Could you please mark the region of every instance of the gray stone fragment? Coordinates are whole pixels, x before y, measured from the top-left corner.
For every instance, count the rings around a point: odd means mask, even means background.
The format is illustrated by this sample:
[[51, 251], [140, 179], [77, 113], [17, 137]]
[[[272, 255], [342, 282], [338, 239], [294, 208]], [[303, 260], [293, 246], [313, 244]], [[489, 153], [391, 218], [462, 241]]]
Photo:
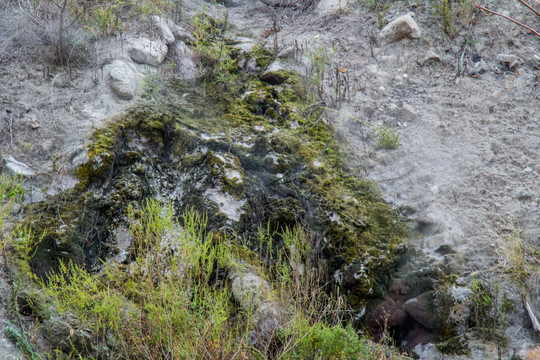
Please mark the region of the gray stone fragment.
[[410, 122], [414, 121], [418, 116], [418, 114], [414, 108], [411, 105], [404, 103], [401, 108], [399, 112], [399, 118], [401, 121]]
[[414, 349], [415, 354], [421, 359], [423, 360], [432, 359], [443, 359], [445, 355], [441, 354], [434, 344], [430, 343], [426, 343], [428, 344], [418, 344]]
[[59, 348], [66, 352], [75, 350], [83, 352], [88, 349], [91, 349], [93, 336], [91, 329], [87, 326], [75, 315], [69, 312], [65, 312], [63, 315], [55, 314], [48, 319], [44, 320], [41, 330], [43, 334], [48, 341], [52, 348]]
[[17, 160], [11, 155], [5, 155], [4, 157], [5, 167], [14, 175], [21, 175], [27, 177], [33, 176], [37, 173], [33, 170], [28, 165], [21, 162]]
[[163, 63], [168, 51], [167, 45], [159, 41], [153, 41], [146, 38], [140, 38], [129, 41], [128, 46], [128, 53], [134, 62], [140, 64], [147, 64], [156, 67]]
[[279, 51], [278, 55], [276, 55], [280, 58], [288, 58], [293, 56], [295, 52], [295, 48], [293, 46], [289, 46]]
[[254, 75], [258, 74], [260, 70], [260, 66], [257, 66], [256, 60], [252, 58], [246, 61], [246, 59], [242, 58], [238, 63], [238, 65], [244, 73]]
[[515, 55], [505, 54], [498, 54], [496, 57], [497, 61], [501, 62], [499, 63], [507, 64], [510, 69], [514, 69], [518, 64], [518, 60], [516, 56]]
[[154, 26], [160, 35], [160, 36], [165, 43], [166, 45], [170, 45], [174, 43], [175, 41], [175, 37], [173, 33], [166, 20], [157, 15], [153, 15], [151, 19]]
[[140, 76], [134, 68], [124, 61], [120, 60], [115, 60], [110, 64], [108, 64], [105, 68], [109, 75], [109, 84], [112, 90], [120, 99], [129, 100], [133, 98], [139, 89], [140, 80]]
[[191, 80], [195, 79], [198, 75], [198, 70], [196, 65], [193, 59], [193, 53], [185, 43], [179, 40], [174, 46], [175, 61], [177, 65], [176, 71], [178, 76], [182, 79], [187, 80]]
[[237, 37], [233, 40], [239, 44], [233, 46], [238, 49], [240, 54], [252, 52], [256, 46], [256, 42], [252, 39], [243, 37]]
[[41, 126], [41, 125], [36, 115], [32, 114], [26, 119], [26, 122], [30, 127], [32, 130], [36, 130], [40, 128]]
[[168, 20], [168, 25], [172, 32], [176, 40], [185, 42], [190, 41], [194, 41], [195, 37], [193, 36], [192, 32], [186, 29], [180, 25], [171, 20]]
[[348, 5], [348, 0], [320, 0], [317, 5], [317, 10], [321, 13], [329, 13], [341, 10], [347, 7]]
[[420, 28], [410, 14], [406, 14], [397, 18], [385, 26], [381, 31], [379, 35], [379, 40], [384, 43], [389, 44], [400, 40], [404, 38], [420, 38], [421, 34]]
[[130, 250], [132, 239], [131, 233], [123, 227], [118, 227], [113, 233], [115, 241], [115, 246], [117, 253], [114, 258], [114, 261], [117, 261], [118, 263], [122, 263], [127, 260]]
[[423, 58], [420, 62], [421, 65], [425, 65], [430, 63], [439, 62], [440, 60], [440, 56], [433, 51], [432, 50], [428, 50]]

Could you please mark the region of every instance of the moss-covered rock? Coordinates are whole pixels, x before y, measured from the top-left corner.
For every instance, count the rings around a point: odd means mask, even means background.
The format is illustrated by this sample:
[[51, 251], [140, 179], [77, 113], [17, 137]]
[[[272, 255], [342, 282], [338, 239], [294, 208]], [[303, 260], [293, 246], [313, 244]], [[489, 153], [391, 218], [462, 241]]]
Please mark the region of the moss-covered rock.
[[[204, 95], [181, 88], [183, 96], [177, 96], [169, 105], [158, 107], [141, 107], [112, 119], [109, 124], [95, 133], [87, 149], [87, 159], [77, 170], [80, 182], [75, 192], [59, 205], [49, 202], [38, 205], [49, 210], [29, 209], [29, 217], [44, 216], [38, 222], [46, 236], [37, 242], [37, 251], [32, 261], [36, 272], [43, 274], [59, 259], [70, 257], [93, 268], [110, 255], [111, 227], [126, 222], [126, 208], [149, 197], [156, 197], [171, 202], [178, 215], [191, 208], [209, 215], [209, 230], [234, 231], [242, 238], [255, 241], [260, 229], [269, 229], [271, 235], [299, 225], [313, 232], [317, 245], [314, 250], [320, 252], [328, 262], [329, 275], [339, 272], [344, 280], [339, 286], [349, 297], [349, 302], [359, 313], [368, 300], [381, 295], [389, 281], [390, 273], [402, 254], [405, 227], [398, 213], [382, 199], [380, 192], [371, 182], [353, 177], [346, 166], [332, 131], [321, 119], [322, 110], [306, 104], [301, 79], [293, 73], [288, 73], [279, 83], [264, 82], [255, 77], [247, 77], [241, 87], [228, 94], [207, 88]], [[67, 231], [58, 230], [66, 219], [70, 219]]]

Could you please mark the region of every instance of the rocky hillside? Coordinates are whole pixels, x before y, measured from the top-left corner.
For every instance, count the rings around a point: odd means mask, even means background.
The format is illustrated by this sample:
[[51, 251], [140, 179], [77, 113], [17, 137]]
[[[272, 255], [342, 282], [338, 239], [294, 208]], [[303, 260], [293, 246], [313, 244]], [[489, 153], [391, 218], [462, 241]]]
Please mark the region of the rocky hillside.
[[[89, 3], [72, 0], [45, 0], [41, 2], [5, 2], [0, 5], [0, 153], [3, 160], [0, 190], [3, 269], [1, 280], [3, 333], [0, 352], [6, 359], [133, 358], [163, 359], [212, 358], [281, 358], [398, 359], [406, 355], [422, 359], [535, 359], [538, 300], [536, 256], [539, 242], [540, 124], [538, 77], [540, 65], [537, 36], [499, 16], [487, 18], [469, 2], [241, 1], [219, 3], [154, 1]], [[539, 21], [535, 13], [521, 4], [492, 3], [489, 8], [529, 24]]]

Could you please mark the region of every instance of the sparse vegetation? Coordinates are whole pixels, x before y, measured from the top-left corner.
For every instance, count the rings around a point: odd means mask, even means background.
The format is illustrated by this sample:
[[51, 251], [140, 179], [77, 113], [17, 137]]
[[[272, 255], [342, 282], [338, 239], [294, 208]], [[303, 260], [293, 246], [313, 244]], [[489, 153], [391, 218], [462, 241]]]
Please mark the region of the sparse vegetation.
[[518, 224], [510, 222], [504, 226], [504, 228], [492, 232], [492, 238], [495, 242], [497, 246], [494, 250], [496, 258], [497, 264], [494, 269], [500, 273], [506, 275], [516, 284], [523, 295], [527, 294], [530, 289], [529, 281], [534, 273], [539, 271], [537, 259], [540, 251], [536, 246], [526, 239]]
[[159, 103], [159, 99], [162, 98], [159, 93], [162, 88], [165, 81], [162, 75], [158, 72], [146, 75], [141, 81], [142, 96], [157, 105]]
[[311, 101], [316, 101], [317, 98], [323, 100], [325, 97], [324, 88], [325, 77], [328, 70], [331, 66], [333, 56], [335, 49], [328, 50], [323, 44], [320, 44], [314, 51], [309, 54], [310, 67], [309, 68], [309, 90], [308, 90]]
[[471, 288], [473, 292], [471, 300], [469, 322], [470, 327], [474, 330], [477, 335], [485, 339], [497, 341], [502, 347], [508, 341], [505, 332], [508, 325], [508, 318], [514, 307], [514, 303], [508, 298], [508, 294], [499, 287], [498, 283], [494, 282], [485, 283], [473, 277]]
[[[540, 37], [540, 32], [532, 27], [527, 25], [522, 22], [517, 20], [517, 19], [500, 12], [495, 11], [478, 3], [476, 0], [472, 0], [472, 2], [476, 8], [480, 10], [484, 15], [489, 16], [495, 15], [501, 17], [522, 27], [526, 29], [535, 35]], [[535, 15], [540, 17], [540, 12], [534, 6], [530, 4], [526, 1], [520, 0], [520, 3], [529, 10], [533, 12]]]
[[382, 126], [377, 128], [376, 135], [376, 140], [375, 149], [395, 149], [400, 145], [399, 139], [399, 135], [393, 128], [386, 126]]
[[[308, 357], [316, 359], [405, 359], [401, 355], [359, 338], [351, 326], [340, 326], [342, 300], [328, 298], [318, 282], [317, 268], [311, 268], [309, 263], [310, 251], [305, 234], [298, 228], [281, 234], [284, 243], [271, 245], [273, 241], [266, 233], [261, 233], [261, 250], [272, 258], [272, 269], [266, 269], [274, 280], [277, 299], [292, 311], [288, 323], [271, 337], [276, 339], [263, 348], [251, 345], [249, 338], [254, 329], [254, 315], [249, 308], [239, 308], [233, 299], [225, 275], [241, 254], [251, 250], [232, 250], [230, 238], [206, 232], [205, 219], [193, 212], [184, 213], [181, 226], [175, 219], [171, 207], [152, 200], [142, 208], [129, 208], [128, 213], [133, 246], [131, 251], [134, 261], [129, 265], [108, 263], [100, 273], [93, 274], [73, 263], [61, 263], [58, 271], [41, 284], [47, 301], [38, 305], [60, 313], [73, 313], [88, 326], [92, 339], [83, 347], [74, 345], [67, 357], [80, 359], [103, 358], [179, 359], [191, 358], [202, 359], [224, 358], [231, 359], [266, 358], [301, 359]], [[8, 332], [32, 359], [44, 359], [33, 348], [29, 340], [15, 325]], [[48, 358], [65, 358], [60, 351], [53, 349]]]
[[384, 24], [384, 18], [387, 11], [389, 7], [385, 0], [368, 0], [366, 1], [368, 8], [369, 8], [374, 11], [377, 18], [377, 26], [379, 30], [383, 28]]
[[474, 11], [472, 2], [469, 0], [461, 0], [457, 1], [447, 0], [435, 0], [433, 4], [434, 12], [440, 23], [440, 27], [444, 34], [452, 38], [456, 36], [460, 27], [468, 27], [473, 20]]
[[[180, 12], [179, 3], [175, 3], [164, 0], [144, 0], [140, 1], [130, 0], [126, 1], [114, 0], [101, 1], [63, 0], [47, 0], [39, 1], [23, 0], [18, 2], [18, 8], [28, 26], [17, 31], [24, 32], [24, 36], [18, 35], [18, 39], [25, 39], [33, 50], [45, 49], [48, 60], [53, 64], [65, 67], [93, 63], [90, 58], [94, 55], [92, 49], [102, 36], [112, 36], [123, 32], [124, 22], [127, 17], [141, 17], [147, 20], [149, 16], [156, 14], [175, 14]], [[16, 45], [8, 42], [2, 44], [2, 51]]]

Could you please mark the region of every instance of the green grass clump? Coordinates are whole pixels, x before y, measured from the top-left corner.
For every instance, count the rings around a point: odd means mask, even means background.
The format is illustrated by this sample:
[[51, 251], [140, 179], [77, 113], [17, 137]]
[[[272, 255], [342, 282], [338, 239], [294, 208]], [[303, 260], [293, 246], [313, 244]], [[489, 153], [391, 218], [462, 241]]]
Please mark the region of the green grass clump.
[[234, 326], [234, 318], [229, 318], [231, 303], [230, 294], [223, 281], [211, 279], [217, 266], [223, 267], [230, 259], [230, 251], [225, 244], [215, 245], [205, 233], [206, 220], [192, 212], [184, 214], [182, 227], [173, 219], [173, 209], [150, 200], [143, 209], [130, 209], [131, 226], [130, 232], [133, 237], [133, 251], [134, 261], [127, 270], [118, 265], [107, 265], [100, 275], [88, 273], [83, 267], [72, 264], [61, 264], [59, 271], [50, 277], [44, 285], [47, 293], [55, 299], [60, 310], [73, 312], [90, 325], [93, 331], [97, 335], [95, 348], [102, 349], [100, 339], [114, 333], [115, 344], [109, 355], [144, 358], [176, 359], [191, 358], [232, 358], [237, 351], [241, 353], [245, 346], [243, 328]]
[[375, 148], [378, 149], [396, 149], [400, 143], [399, 139], [399, 135], [394, 129], [384, 126], [377, 129], [376, 137], [376, 141]]
[[[306, 359], [389, 359], [393, 357], [380, 357], [384, 349], [360, 338], [352, 327], [341, 325], [342, 313], [341, 302], [326, 296], [317, 278], [320, 274], [310, 264], [310, 248], [306, 234], [299, 229], [284, 231], [277, 242], [262, 231], [260, 240], [259, 258], [271, 259], [272, 269], [260, 270], [272, 279], [275, 301], [282, 303], [288, 319], [265, 348], [248, 342], [250, 332], [256, 329], [253, 309], [238, 307], [224, 274], [237, 262], [238, 251], [232, 251], [226, 238], [206, 232], [206, 219], [193, 212], [185, 212], [181, 225], [174, 218], [172, 208], [155, 201], [148, 201], [144, 207], [130, 209], [130, 233], [133, 239], [132, 255], [134, 260], [129, 266], [108, 264], [100, 274], [89, 273], [83, 267], [72, 264], [61, 264], [58, 271], [43, 284], [46, 294], [53, 298], [59, 312], [72, 312], [90, 326], [93, 335], [92, 344], [87, 350], [73, 349], [73, 356], [107, 356], [111, 358], [170, 359], [244, 359], [259, 358]], [[300, 264], [307, 264], [303, 271], [298, 270]]]

